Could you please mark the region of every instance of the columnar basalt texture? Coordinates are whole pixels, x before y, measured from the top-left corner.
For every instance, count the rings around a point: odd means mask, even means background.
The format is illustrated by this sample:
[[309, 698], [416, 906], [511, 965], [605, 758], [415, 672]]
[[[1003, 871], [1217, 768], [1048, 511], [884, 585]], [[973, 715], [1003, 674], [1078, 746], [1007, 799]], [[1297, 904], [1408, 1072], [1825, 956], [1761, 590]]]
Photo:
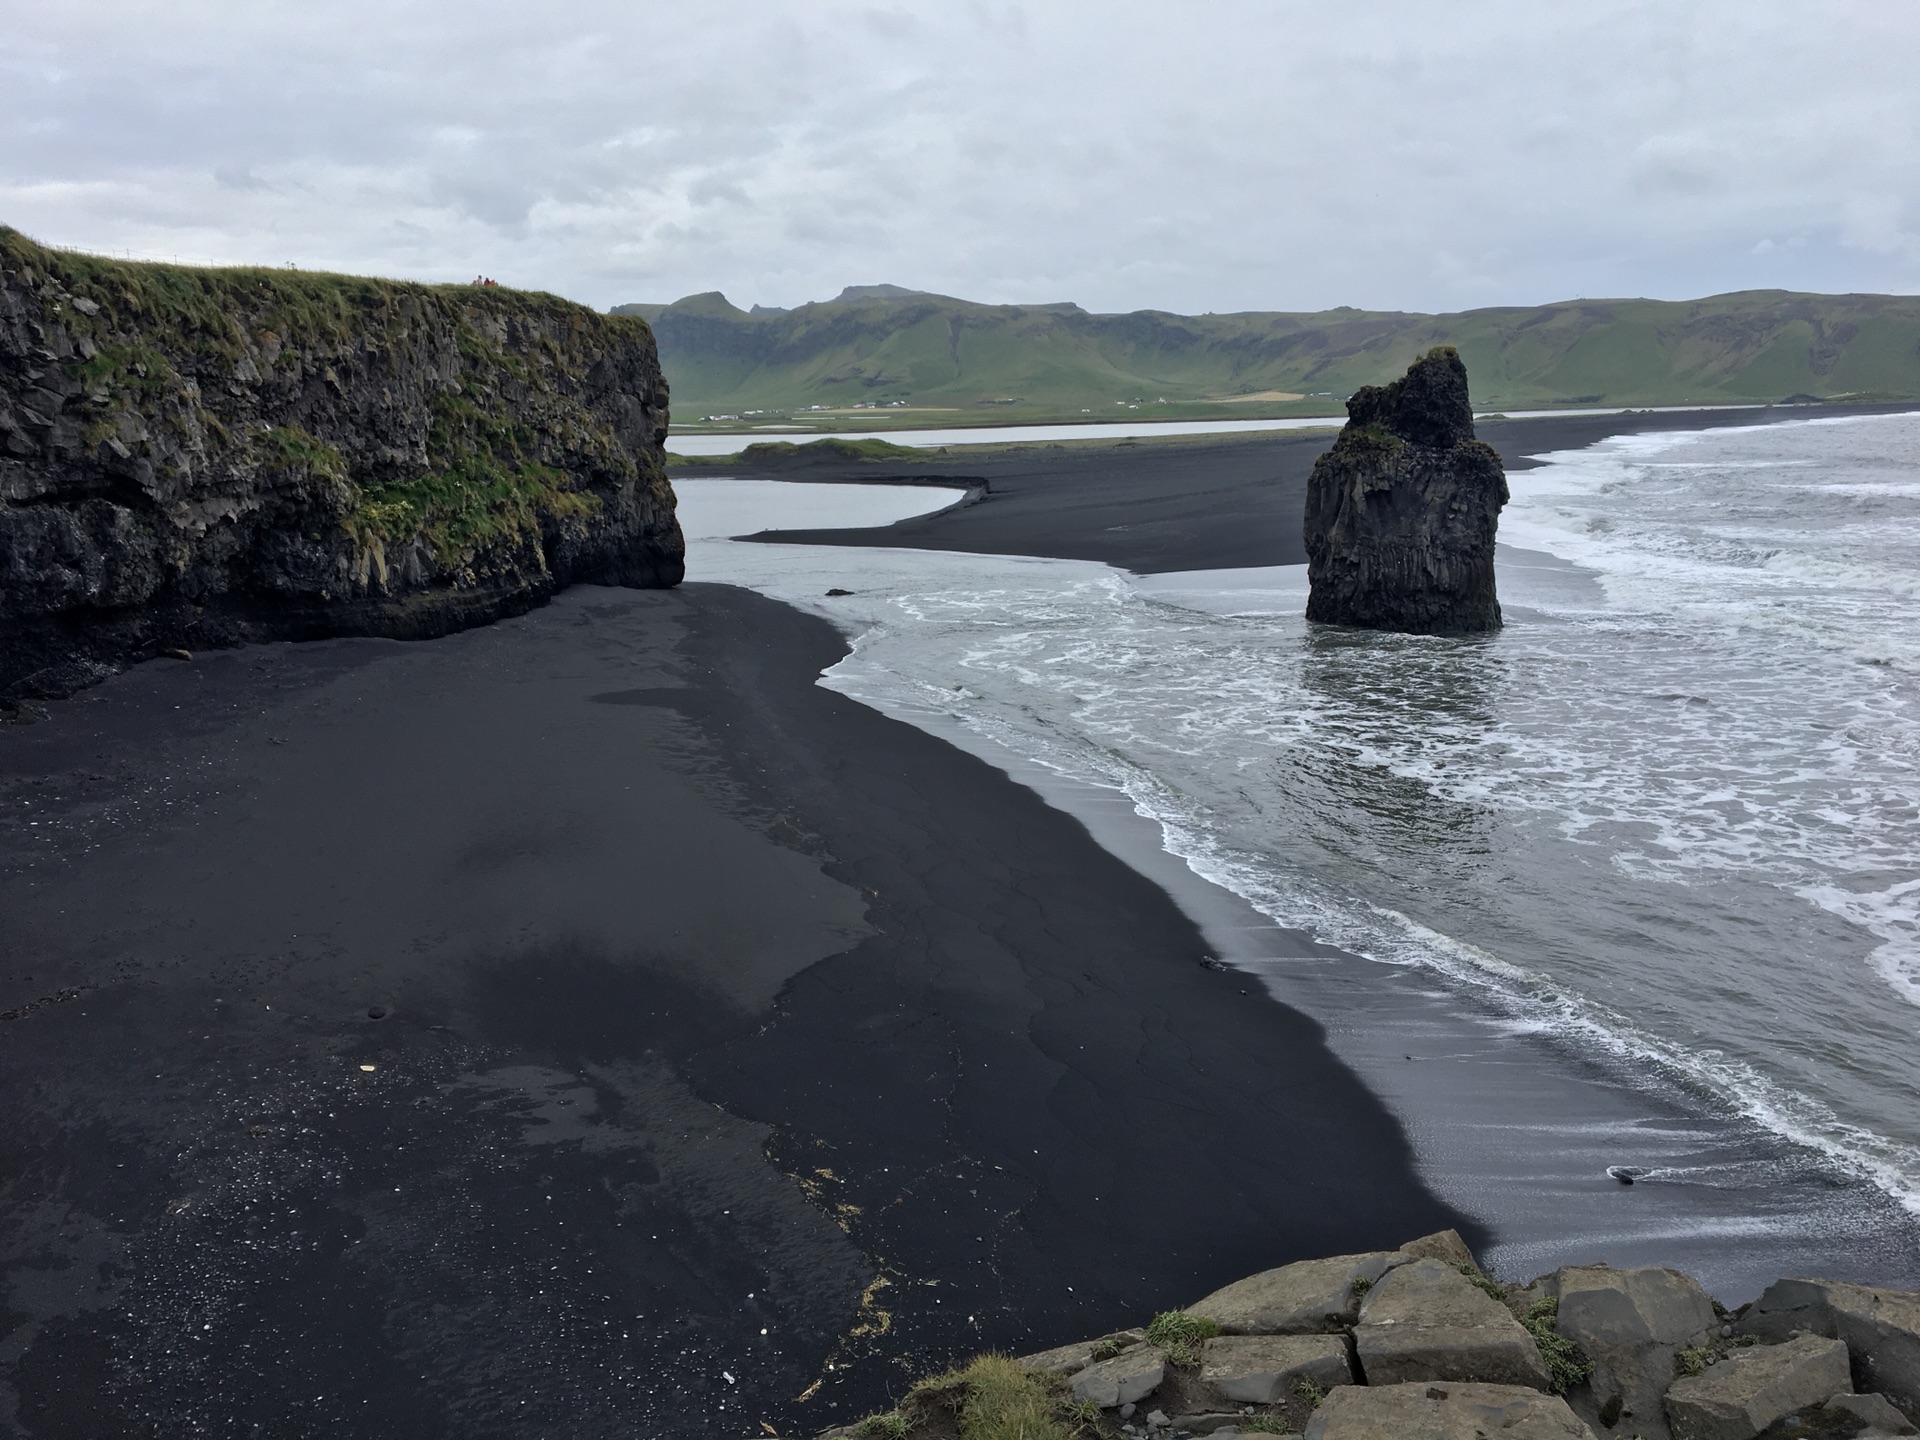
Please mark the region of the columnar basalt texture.
[[1502, 618], [1495, 589], [1494, 544], [1499, 512], [1509, 497], [1502, 463], [1493, 448], [1475, 439], [1465, 367], [1452, 347], [1437, 347], [1413, 364], [1403, 378], [1383, 387], [1362, 387], [1347, 403], [1349, 417], [1332, 450], [1319, 458], [1309, 479], [1304, 528], [1310, 582], [1308, 620], [1420, 634], [1466, 633], [1498, 629]]
[[0, 707], [68, 692], [160, 651], [347, 634], [424, 639], [527, 610], [570, 582], [666, 587], [682, 579], [684, 547], [663, 462], [668, 397], [651, 332], [642, 319], [603, 316], [557, 297], [476, 286], [429, 286], [271, 269], [208, 269], [120, 262], [46, 249], [0, 226]]

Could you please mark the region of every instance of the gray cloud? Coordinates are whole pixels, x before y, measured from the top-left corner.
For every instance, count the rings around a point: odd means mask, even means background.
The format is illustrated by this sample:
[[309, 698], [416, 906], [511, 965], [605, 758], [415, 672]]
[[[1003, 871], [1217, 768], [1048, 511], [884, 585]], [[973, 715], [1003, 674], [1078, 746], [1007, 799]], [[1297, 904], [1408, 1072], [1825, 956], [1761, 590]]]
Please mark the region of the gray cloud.
[[1739, 287], [1920, 290], [1920, 7], [1846, 1], [1545, 6], [1531, 0], [1169, 6], [1125, 0], [871, 5], [503, 3], [14, 0], [0, 70], [0, 218], [42, 239], [91, 249], [463, 279], [478, 271], [600, 304], [722, 288], [739, 303], [793, 304], [877, 279], [989, 300], [1075, 299], [1093, 308], [1298, 309], [1340, 304], [1427, 309], [1611, 294], [1688, 295]]

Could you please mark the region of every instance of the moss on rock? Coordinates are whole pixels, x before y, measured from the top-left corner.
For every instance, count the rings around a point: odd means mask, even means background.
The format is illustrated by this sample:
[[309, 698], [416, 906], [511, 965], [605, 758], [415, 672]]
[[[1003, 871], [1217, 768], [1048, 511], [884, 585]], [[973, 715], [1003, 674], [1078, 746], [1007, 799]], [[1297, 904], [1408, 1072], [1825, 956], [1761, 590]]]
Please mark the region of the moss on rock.
[[573, 580], [661, 586], [680, 579], [683, 549], [663, 461], [668, 395], [645, 320], [604, 316], [552, 295], [253, 267], [219, 269], [119, 261], [50, 249], [0, 226], [0, 679], [0, 697], [63, 692], [71, 678], [169, 647], [198, 648], [251, 638], [341, 633], [428, 635], [524, 609]]

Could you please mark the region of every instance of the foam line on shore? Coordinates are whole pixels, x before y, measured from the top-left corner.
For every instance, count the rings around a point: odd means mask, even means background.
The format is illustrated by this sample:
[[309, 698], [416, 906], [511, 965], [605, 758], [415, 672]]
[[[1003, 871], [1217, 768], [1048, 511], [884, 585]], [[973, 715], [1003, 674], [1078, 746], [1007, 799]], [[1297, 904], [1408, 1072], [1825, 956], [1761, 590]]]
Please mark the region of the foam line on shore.
[[[1597, 1247], [1618, 1261], [1670, 1258], [1672, 1236], [1693, 1236], [1686, 1260], [1730, 1294], [1743, 1294], [1785, 1265], [1870, 1276], [1889, 1272], [1874, 1236], [1908, 1233], [1912, 1223], [1879, 1191], [1849, 1186], [1837, 1202], [1823, 1161], [1781, 1137], [1730, 1118], [1702, 1125], [1701, 1099], [1649, 1069], [1650, 1056], [1517, 1017], [1504, 993], [1471, 994], [1484, 975], [1454, 975], [1435, 986], [1433, 972], [1379, 964], [1321, 944], [1265, 915], [1168, 830], [1166, 820], [1116, 781], [1111, 788], [1062, 773], [993, 739], [929, 696], [925, 706], [877, 696], [859, 678], [863, 652], [889, 625], [874, 597], [822, 604], [817, 581], [835, 574], [858, 589], [863, 562], [884, 570], [888, 551], [774, 547], [706, 556], [732, 579], [830, 618], [854, 639], [854, 653], [823, 682], [977, 754], [1082, 821], [1103, 845], [1168, 891], [1205, 932], [1223, 959], [1257, 974], [1275, 997], [1325, 1023], [1333, 1046], [1403, 1118], [1430, 1182], [1450, 1201], [1485, 1217], [1499, 1233], [1494, 1259], [1509, 1268], [1590, 1256]], [[1298, 587], [1301, 576], [1281, 566], [1270, 573], [1157, 576], [1142, 587], [1169, 601], [1208, 594], [1220, 613], [1261, 608]], [[1511, 1136], [1544, 1108], [1560, 1141], [1530, 1152], [1530, 1167], [1514, 1168]], [[1549, 555], [1509, 556], [1541, 574], [1520, 589], [1579, 589], [1580, 576]], [[1668, 1175], [1625, 1201], [1604, 1168], [1624, 1156]], [[1011, 565], [1071, 569], [1088, 583], [1122, 583], [1119, 574], [1089, 563], [1023, 559]], [[1758, 1231], [1779, 1237], [1764, 1261], [1728, 1240]], [[913, 551], [916, 566], [967, 562], [969, 557]], [[1446, 1086], [1432, 1085], [1435, 1063], [1449, 1073]], [[785, 561], [786, 579], [767, 583]]]
[[[1698, 1102], [1644, 1073], [1628, 1075], [1546, 1031], [1517, 1034], [1497, 1004], [1477, 1003], [1458, 986], [1422, 983], [1422, 972], [1369, 961], [1276, 923], [1218, 877], [1172, 847], [1166, 828], [1123, 792], [1078, 780], [1007, 749], [939, 710], [883, 706], [883, 710], [985, 760], [1083, 823], [1097, 842], [1165, 890], [1201, 929], [1221, 961], [1256, 976], [1274, 999], [1322, 1023], [1332, 1047], [1401, 1118], [1427, 1181], [1443, 1199], [1480, 1218], [1495, 1231], [1488, 1262], [1502, 1274], [1531, 1274], [1600, 1256], [1615, 1264], [1675, 1263], [1710, 1277], [1717, 1293], [1747, 1299], [1784, 1268], [1868, 1281], [1891, 1274], [1904, 1284], [1920, 1279], [1911, 1257], [1915, 1228], [1881, 1191], [1855, 1187], [1836, 1197], [1827, 1178], [1772, 1136], [1701, 1117]], [[1658, 1179], [1628, 1194], [1604, 1173], [1623, 1154], [1657, 1172]], [[1761, 1235], [1771, 1241], [1762, 1255], [1752, 1242]], [[834, 686], [859, 699], [858, 686]]]

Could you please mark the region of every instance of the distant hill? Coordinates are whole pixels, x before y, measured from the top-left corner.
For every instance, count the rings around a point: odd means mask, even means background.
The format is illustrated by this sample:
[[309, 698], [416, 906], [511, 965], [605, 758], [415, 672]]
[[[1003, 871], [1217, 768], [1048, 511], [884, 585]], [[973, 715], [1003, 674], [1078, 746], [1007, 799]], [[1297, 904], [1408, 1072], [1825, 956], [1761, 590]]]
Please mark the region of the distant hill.
[[[1745, 291], [1691, 301], [1589, 300], [1434, 315], [1337, 309], [1315, 313], [1254, 312], [1182, 316], [1153, 310], [1101, 316], [1072, 304], [986, 305], [884, 285], [849, 287], [834, 300], [750, 314], [713, 291], [665, 304], [621, 305], [613, 313], [643, 315], [654, 328], [670, 384], [676, 425], [720, 414], [755, 422], [785, 416], [816, 423], [953, 424], [1035, 419], [1238, 417], [1333, 413], [1357, 386], [1389, 380], [1436, 342], [1458, 345], [1472, 377], [1475, 404], [1484, 409], [1920, 399], [1920, 297]], [[856, 407], [857, 418], [822, 414]], [[900, 413], [868, 415], [874, 405]]]

